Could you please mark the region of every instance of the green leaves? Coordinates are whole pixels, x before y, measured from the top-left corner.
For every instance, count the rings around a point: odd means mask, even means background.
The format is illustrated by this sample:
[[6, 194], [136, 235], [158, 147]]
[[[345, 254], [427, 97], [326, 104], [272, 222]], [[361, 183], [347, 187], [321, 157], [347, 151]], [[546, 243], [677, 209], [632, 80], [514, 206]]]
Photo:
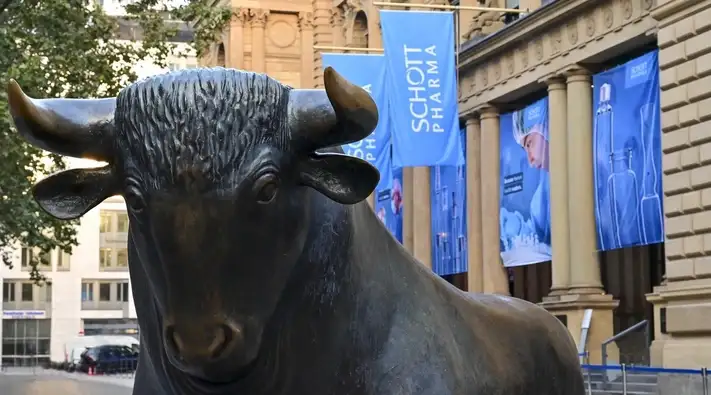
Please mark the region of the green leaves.
[[[178, 9], [170, 10], [164, 1], [152, 0], [131, 1], [126, 7], [126, 20], [137, 24], [142, 42], [118, 41], [114, 39], [119, 28], [119, 20], [107, 15], [90, 0], [0, 0], [0, 122], [0, 257], [5, 265], [10, 265], [18, 246], [32, 246], [48, 252], [58, 248], [68, 252], [76, 245], [76, 227], [78, 223], [57, 220], [44, 213], [31, 198], [31, 188], [37, 176], [57, 171], [64, 166], [61, 158], [26, 144], [13, 129], [7, 107], [7, 99], [4, 86], [11, 78], [17, 79], [24, 91], [32, 97], [111, 97], [116, 95], [123, 86], [137, 78], [132, 68], [140, 61], [148, 59], [164, 67], [166, 58], [175, 49], [169, 39], [176, 34], [176, 24], [164, 23], [166, 17], [187, 22], [200, 21], [195, 32], [195, 47], [198, 53], [204, 53], [230, 19], [231, 10], [215, 6], [211, 0], [198, 0]], [[33, 258], [31, 277], [38, 282], [46, 280], [37, 269], [38, 260]]]

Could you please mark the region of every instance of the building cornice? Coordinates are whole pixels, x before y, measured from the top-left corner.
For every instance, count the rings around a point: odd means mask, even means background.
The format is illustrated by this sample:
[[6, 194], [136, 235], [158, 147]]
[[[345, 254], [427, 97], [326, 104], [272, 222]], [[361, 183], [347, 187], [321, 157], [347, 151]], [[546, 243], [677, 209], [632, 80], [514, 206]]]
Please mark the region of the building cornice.
[[652, 10], [651, 15], [655, 20], [660, 21], [674, 14], [691, 7], [699, 4], [699, 0], [671, 0], [659, 6]]
[[465, 70], [493, 56], [522, 41], [526, 41], [547, 30], [551, 27], [563, 24], [588, 9], [595, 7], [604, 0], [558, 0], [534, 10], [524, 17], [485, 37], [471, 40], [463, 44], [460, 53], [460, 70]]

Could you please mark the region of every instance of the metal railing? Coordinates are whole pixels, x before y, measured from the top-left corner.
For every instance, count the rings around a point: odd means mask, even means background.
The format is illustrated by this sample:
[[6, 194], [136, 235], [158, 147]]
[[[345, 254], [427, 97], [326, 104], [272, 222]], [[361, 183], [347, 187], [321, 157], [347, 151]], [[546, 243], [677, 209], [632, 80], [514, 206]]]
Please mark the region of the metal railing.
[[6, 375], [13, 376], [21, 375], [46, 376], [51, 376], [69, 378], [79, 375], [90, 376], [101, 376], [102, 380], [109, 383], [118, 381], [123, 382], [129, 380], [131, 384], [137, 368], [138, 363], [137, 359], [125, 359], [89, 365], [85, 364], [76, 365], [72, 363], [64, 362], [50, 362], [48, 358], [28, 357], [14, 358], [9, 361], [7, 357], [0, 365], [0, 376]]
[[607, 349], [608, 345], [627, 336], [628, 335], [641, 329], [645, 330], [646, 341], [647, 347], [649, 344], [649, 324], [648, 320], [644, 320], [635, 324], [615, 335], [602, 342], [601, 347], [601, 359], [602, 365], [607, 365], [607, 361], [608, 357]]
[[[608, 356], [607, 349], [610, 344], [624, 338], [630, 334], [639, 330], [644, 329], [645, 331], [645, 345], [649, 348], [650, 341], [649, 324], [648, 320], [643, 320], [618, 333], [602, 342], [601, 347], [601, 366], [608, 366]], [[607, 374], [603, 374], [603, 389], [607, 389]], [[618, 366], [625, 366], [623, 363]]]
[[[582, 368], [586, 383], [586, 391], [587, 395], [602, 394], [619, 394], [626, 395], [630, 394], [669, 395], [709, 395], [709, 377], [707, 368], [695, 369], [671, 369], [642, 366], [614, 365], [599, 365], [583, 364]], [[603, 387], [603, 379], [611, 372], [619, 374], [613, 383], [607, 383], [607, 388]], [[600, 380], [595, 380], [598, 376]]]

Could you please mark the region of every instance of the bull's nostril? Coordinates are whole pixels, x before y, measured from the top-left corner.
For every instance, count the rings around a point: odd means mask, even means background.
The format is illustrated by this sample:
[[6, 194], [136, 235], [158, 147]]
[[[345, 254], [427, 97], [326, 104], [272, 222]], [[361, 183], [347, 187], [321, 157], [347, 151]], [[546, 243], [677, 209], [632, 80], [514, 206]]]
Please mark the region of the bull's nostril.
[[227, 338], [228, 334], [227, 334], [220, 325], [216, 331], [214, 337], [212, 341], [208, 347], [208, 351], [212, 356], [214, 358], [218, 356], [221, 348], [224, 348], [224, 346], [227, 342]]
[[216, 359], [223, 355], [234, 341], [234, 337], [232, 329], [226, 325], [220, 325], [217, 329], [214, 339], [208, 349], [211, 355], [211, 358]]
[[166, 328], [165, 335], [166, 340], [168, 343], [169, 347], [173, 349], [179, 355], [183, 345], [182, 341], [177, 334], [177, 333], [172, 326]]

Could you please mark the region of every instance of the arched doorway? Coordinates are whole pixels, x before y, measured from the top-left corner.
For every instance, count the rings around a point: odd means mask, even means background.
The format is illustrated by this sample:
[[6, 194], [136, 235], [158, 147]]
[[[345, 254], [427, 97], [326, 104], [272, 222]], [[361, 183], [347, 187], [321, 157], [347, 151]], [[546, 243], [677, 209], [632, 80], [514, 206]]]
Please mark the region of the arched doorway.
[[217, 66], [226, 67], [226, 59], [225, 48], [223, 43], [220, 43], [218, 47], [217, 54]]
[[367, 16], [364, 11], [359, 11], [356, 15], [354, 22], [353, 29], [352, 41], [350, 46], [360, 48], [368, 48], [368, 23]]

